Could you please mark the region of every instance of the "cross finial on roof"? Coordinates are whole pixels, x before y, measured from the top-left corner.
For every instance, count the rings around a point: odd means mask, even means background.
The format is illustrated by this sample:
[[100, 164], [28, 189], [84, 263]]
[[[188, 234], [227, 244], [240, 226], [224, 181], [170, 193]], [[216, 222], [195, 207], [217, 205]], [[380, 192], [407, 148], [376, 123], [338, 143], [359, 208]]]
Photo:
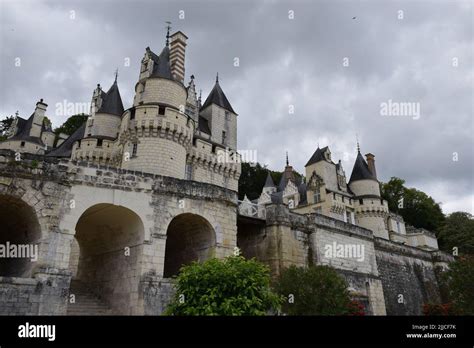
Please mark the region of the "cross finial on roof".
[[115, 84], [117, 82], [118, 72], [118, 67], [115, 71], [115, 82], [114, 80]]
[[286, 166], [289, 166], [288, 151], [286, 151]]
[[171, 23], [170, 21], [166, 21], [167, 25], [167, 29], [166, 42], [166, 46], [170, 45], [169, 44], [170, 31], [171, 27]]
[[220, 82], [219, 81], [219, 76], [217, 71], [216, 78], [216, 83]]
[[360, 152], [360, 146], [358, 138], [358, 134], [356, 132], [356, 137], [357, 147], [357, 151]]

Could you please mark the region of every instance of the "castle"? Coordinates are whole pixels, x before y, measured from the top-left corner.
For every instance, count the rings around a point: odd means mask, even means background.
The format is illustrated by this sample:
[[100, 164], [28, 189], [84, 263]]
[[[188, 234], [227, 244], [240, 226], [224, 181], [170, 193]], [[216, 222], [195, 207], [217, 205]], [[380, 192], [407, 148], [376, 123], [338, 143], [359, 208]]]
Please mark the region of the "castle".
[[420, 314], [422, 303], [441, 301], [437, 275], [447, 267], [452, 257], [438, 250], [436, 237], [429, 231], [405, 226], [402, 217], [390, 212], [387, 203], [381, 198], [373, 154], [368, 153], [365, 160], [359, 151], [348, 183], [341, 162], [333, 163], [329, 147], [315, 150], [305, 167], [306, 182], [297, 177], [288, 161], [277, 187], [269, 173], [259, 199], [238, 201], [237, 192], [241, 169], [237, 145], [237, 115], [223, 91], [218, 78], [203, 104], [197, 94], [194, 75], [185, 87], [185, 57], [187, 36], [179, 31], [171, 35], [168, 30], [165, 46], [159, 55], [147, 47], [141, 63], [133, 104], [125, 110], [116, 79], [106, 93], [98, 84], [92, 95], [90, 116], [71, 136], [60, 134], [55, 146], [55, 135], [44, 121], [47, 104], [41, 99], [29, 119], [16, 117], [5, 141], [0, 142], [0, 216], [6, 227], [0, 234], [0, 245], [26, 250], [27, 245], [37, 248], [35, 260], [22, 257], [0, 259], [0, 314], [61, 315], [98, 314], [155, 315], [163, 311], [174, 291], [172, 278], [182, 265], [212, 257], [222, 258], [239, 250], [246, 257], [255, 257], [269, 266], [274, 276], [289, 265], [327, 264], [333, 266], [347, 281], [352, 296], [362, 302], [368, 314]]

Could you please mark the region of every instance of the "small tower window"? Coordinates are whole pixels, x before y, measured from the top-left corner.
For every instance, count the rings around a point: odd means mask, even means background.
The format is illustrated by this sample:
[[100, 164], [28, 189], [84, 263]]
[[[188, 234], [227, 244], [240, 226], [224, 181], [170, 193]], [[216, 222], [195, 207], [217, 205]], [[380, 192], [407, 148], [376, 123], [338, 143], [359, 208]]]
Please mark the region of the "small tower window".
[[160, 115], [165, 115], [165, 107], [163, 106], [159, 106], [158, 113]]
[[359, 204], [362, 205], [363, 203], [363, 199], [359, 199]]
[[103, 139], [97, 139], [97, 147], [102, 147], [103, 143]]
[[138, 144], [136, 143], [134, 143], [132, 149], [132, 157], [133, 157], [137, 156], [137, 152]]
[[130, 120], [134, 120], [135, 118], [135, 108], [132, 108], [130, 111]]
[[192, 165], [190, 164], [186, 164], [185, 169], [185, 176], [186, 180], [192, 180]]
[[222, 144], [225, 144], [226, 140], [226, 132], [224, 131], [222, 131]]
[[313, 197], [314, 201], [314, 203], [318, 203], [321, 202], [321, 196], [319, 190], [318, 190], [314, 193]]
[[22, 141], [20, 146], [23, 147], [25, 147], [25, 141]]
[[78, 143], [77, 148], [79, 148], [81, 147], [81, 140], [78, 140], [78, 141], [77, 145]]

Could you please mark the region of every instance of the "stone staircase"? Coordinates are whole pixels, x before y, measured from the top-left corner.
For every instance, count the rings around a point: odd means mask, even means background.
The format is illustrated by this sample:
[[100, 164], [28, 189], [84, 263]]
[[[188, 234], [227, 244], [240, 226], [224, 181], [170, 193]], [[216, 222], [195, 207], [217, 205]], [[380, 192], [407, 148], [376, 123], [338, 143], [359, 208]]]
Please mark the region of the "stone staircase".
[[71, 280], [70, 293], [75, 295], [75, 303], [68, 303], [67, 315], [94, 315], [92, 316], [101, 315], [111, 315], [111, 309], [101, 300], [96, 296], [79, 280]]

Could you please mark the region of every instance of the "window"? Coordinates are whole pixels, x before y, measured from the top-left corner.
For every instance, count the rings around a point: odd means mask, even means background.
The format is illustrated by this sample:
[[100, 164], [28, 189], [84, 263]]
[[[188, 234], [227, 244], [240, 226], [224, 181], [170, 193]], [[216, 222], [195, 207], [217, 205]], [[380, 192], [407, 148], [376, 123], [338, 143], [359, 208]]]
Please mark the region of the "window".
[[25, 147], [25, 141], [22, 141], [20, 146], [23, 147]]
[[359, 204], [362, 205], [363, 203], [363, 199], [359, 199]]
[[161, 115], [165, 115], [165, 107], [163, 106], [159, 106], [158, 110], [158, 114]]
[[230, 120], [230, 113], [227, 111], [225, 111], [225, 118], [226, 120]]
[[102, 147], [103, 143], [103, 139], [97, 139], [97, 147]]
[[346, 197], [342, 196], [342, 202], [345, 202], [345, 198]]
[[397, 220], [396, 224], [397, 228], [397, 232], [400, 233], [400, 224]]
[[225, 144], [226, 138], [226, 132], [224, 131], [222, 131], [222, 144]]
[[80, 148], [81, 146], [81, 140], [78, 140], [78, 143], [77, 148]]
[[334, 200], [338, 200], [337, 199], [336, 193], [333, 193], [333, 196]]
[[132, 153], [132, 157], [138, 156], [137, 155], [137, 151], [138, 145], [136, 142], [134, 145], [133, 143]]
[[186, 180], [192, 180], [192, 165], [190, 164], [186, 164], [185, 169], [185, 176]]
[[135, 118], [135, 108], [132, 108], [130, 111], [130, 120], [134, 120]]
[[314, 203], [318, 203], [322, 201], [321, 200], [320, 191], [318, 190], [314, 193], [313, 200], [314, 198]]

